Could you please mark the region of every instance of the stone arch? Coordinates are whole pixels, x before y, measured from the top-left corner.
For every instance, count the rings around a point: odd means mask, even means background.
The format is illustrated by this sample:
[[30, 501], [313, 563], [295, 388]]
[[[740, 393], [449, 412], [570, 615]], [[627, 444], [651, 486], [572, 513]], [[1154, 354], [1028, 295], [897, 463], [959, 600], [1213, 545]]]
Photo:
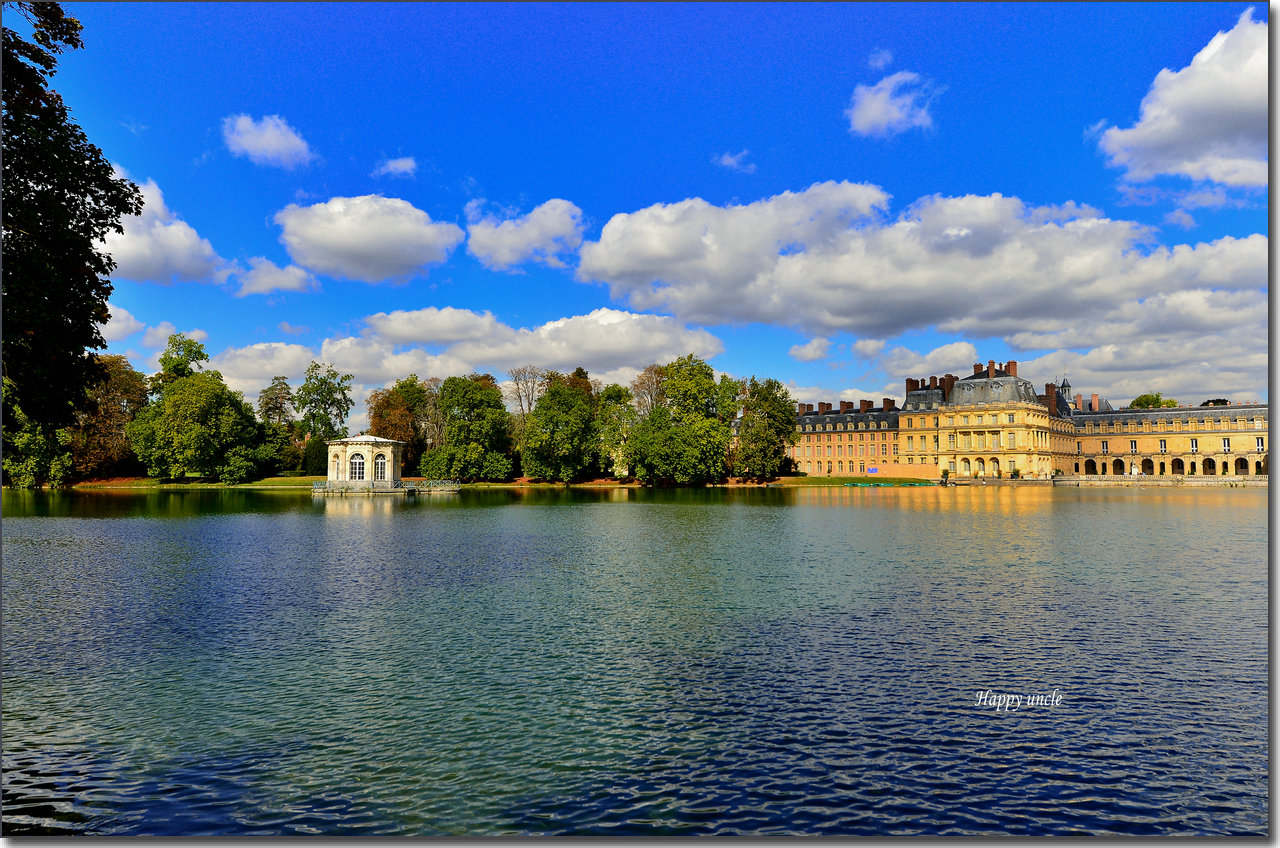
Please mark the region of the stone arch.
[[993, 476], [999, 477], [1001, 473], [1000, 464], [998, 458], [990, 458], [990, 469]]
[[1153, 459], [1148, 458], [1142, 459], [1141, 470], [1144, 475], [1154, 476], [1155, 472]]
[[985, 462], [983, 458], [979, 457], [974, 461], [974, 471], [975, 475], [980, 477], [985, 476], [986, 472]]
[[1112, 461], [1111, 468], [1111, 473], [1115, 475], [1123, 475], [1125, 472], [1124, 464], [1123, 460], [1117, 458]]
[[1203, 460], [1202, 467], [1202, 473], [1206, 475], [1214, 475], [1217, 471], [1216, 463], [1214, 459], [1207, 457]]
[[961, 461], [961, 474], [967, 476], [971, 476], [971, 464], [969, 458], [963, 458]]
[[1098, 472], [1096, 463], [1094, 459], [1089, 459], [1085, 461], [1084, 470], [1085, 475], [1096, 475]]
[[1074, 473], [1078, 475], [1080, 472], [1080, 463], [1075, 461], [1074, 466]]
[[1180, 458], [1173, 458], [1170, 464], [1171, 473], [1177, 475], [1185, 474], [1186, 472], [1184, 461]]
[[349, 480], [354, 481], [363, 481], [365, 478], [365, 461], [362, 453], [352, 453], [349, 458]]
[[1166, 476], [1166, 464], [1163, 460], [1159, 464], [1159, 476]]
[[331, 477], [334, 479], [339, 479], [339, 454], [335, 452], [332, 456], [331, 461]]
[[387, 480], [387, 460], [385, 454], [379, 453], [374, 457], [373, 476], [374, 481], [383, 481]]
[[1192, 476], [1197, 473], [1197, 465], [1195, 460], [1190, 460], [1188, 465], [1188, 469], [1187, 474]]
[[1235, 473], [1238, 475], [1248, 475], [1249, 471], [1249, 464], [1247, 458], [1241, 457], [1235, 461]]

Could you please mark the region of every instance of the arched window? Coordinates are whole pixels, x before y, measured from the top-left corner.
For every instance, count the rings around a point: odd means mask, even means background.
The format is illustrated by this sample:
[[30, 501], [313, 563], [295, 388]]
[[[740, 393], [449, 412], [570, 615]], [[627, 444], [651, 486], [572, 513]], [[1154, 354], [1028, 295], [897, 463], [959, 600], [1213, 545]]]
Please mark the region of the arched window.
[[349, 462], [349, 480], [354, 481], [363, 481], [365, 478], [365, 463], [362, 454], [357, 453], [351, 455]]
[[387, 478], [387, 461], [385, 455], [379, 454], [375, 456], [374, 465], [374, 481], [385, 481]]
[[334, 479], [338, 479], [339, 463], [339, 455], [335, 452], [332, 457], [331, 465], [332, 475]]

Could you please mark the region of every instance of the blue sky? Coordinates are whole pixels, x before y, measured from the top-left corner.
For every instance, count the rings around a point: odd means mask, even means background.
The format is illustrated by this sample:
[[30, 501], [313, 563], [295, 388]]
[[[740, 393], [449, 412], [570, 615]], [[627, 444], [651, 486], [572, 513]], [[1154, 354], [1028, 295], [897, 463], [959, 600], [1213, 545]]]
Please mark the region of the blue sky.
[[84, 25], [85, 49], [65, 56], [54, 83], [91, 139], [146, 192], [147, 210], [106, 246], [118, 260], [109, 345], [148, 372], [171, 329], [200, 337], [229, 383], [252, 401], [277, 373], [297, 384], [312, 358], [356, 375], [356, 428], [362, 427], [367, 392], [410, 373], [441, 377], [532, 364], [627, 382], [642, 367], [693, 351], [732, 376], [778, 377], [807, 402], [901, 395], [903, 378], [969, 372], [974, 361], [1018, 359], [1021, 374], [1039, 385], [1067, 374], [1077, 390], [1123, 401], [1151, 388], [1185, 401], [1267, 398], [1267, 6], [1242, 4], [707, 5], [66, 4]]

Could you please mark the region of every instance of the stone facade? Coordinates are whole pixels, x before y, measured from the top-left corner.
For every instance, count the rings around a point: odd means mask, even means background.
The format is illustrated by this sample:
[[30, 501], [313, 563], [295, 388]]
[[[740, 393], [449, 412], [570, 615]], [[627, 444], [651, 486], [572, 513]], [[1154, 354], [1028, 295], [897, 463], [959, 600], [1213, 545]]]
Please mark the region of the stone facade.
[[801, 404], [796, 425], [797, 443], [787, 450], [797, 472], [815, 476], [862, 476], [872, 474], [937, 480], [945, 470], [951, 478], [1008, 478], [1049, 479], [1055, 476], [1128, 475], [1264, 475], [1269, 471], [1267, 436], [1270, 408], [1265, 404], [1147, 410], [1114, 408], [1095, 394], [1087, 401], [1080, 394], [1069, 400], [1070, 384], [1045, 384], [1043, 394], [1018, 374], [1017, 361], [974, 363], [974, 374], [963, 378], [952, 375], [906, 380], [902, 407], [885, 397], [877, 409], [873, 401], [841, 402], [838, 410], [828, 403]]
[[329, 487], [340, 486], [348, 488], [396, 488], [401, 482], [401, 461], [404, 442], [368, 435], [361, 435], [327, 442], [329, 463], [327, 482]]

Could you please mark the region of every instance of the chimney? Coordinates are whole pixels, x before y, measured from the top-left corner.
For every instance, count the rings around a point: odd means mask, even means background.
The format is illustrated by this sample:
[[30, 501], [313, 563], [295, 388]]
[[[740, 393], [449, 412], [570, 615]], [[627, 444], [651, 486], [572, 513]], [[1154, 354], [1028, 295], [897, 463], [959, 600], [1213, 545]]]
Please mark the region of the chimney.
[[840, 411], [842, 414], [850, 411], [854, 408], [854, 404], [850, 401], [845, 401], [841, 400], [840, 403]]
[[995, 360], [989, 360], [987, 367], [987, 375], [989, 378], [995, 376]]
[[831, 410], [832, 404], [828, 402], [820, 402], [818, 405], [818, 410], [819, 414], [825, 414]]
[[1046, 396], [1048, 401], [1047, 406], [1051, 415], [1057, 415], [1057, 386], [1053, 383], [1047, 383], [1045, 386]]
[[907, 394], [917, 390], [920, 388], [920, 384], [918, 380], [910, 378], [906, 378], [905, 383], [905, 390]]
[[803, 415], [805, 411], [805, 403], [801, 402], [797, 402], [797, 415]]
[[1091, 405], [1090, 409], [1095, 412], [1100, 411], [1099, 395], [1096, 393], [1092, 393], [1091, 398]]
[[929, 381], [929, 389], [938, 389], [938, 378], [935, 376], [930, 376]]
[[1083, 411], [1083, 405], [1082, 407], [1083, 398], [1082, 394], [1078, 393], [1074, 396], [1074, 409], [1078, 411]]
[[893, 409], [894, 405], [894, 399], [885, 396], [882, 400], [882, 411], [888, 412]]
[[805, 410], [806, 414], [811, 414], [814, 410], [813, 404], [805, 403]]
[[860, 407], [859, 411], [863, 413], [871, 411], [873, 407], [873, 401], [866, 399], [862, 399], [860, 402]]
[[1011, 360], [1006, 363], [1005, 369], [1011, 376], [1016, 377], [1018, 376], [1017, 371], [1018, 362]]
[[980, 375], [983, 371], [983, 367], [981, 363], [974, 363], [974, 376]]

